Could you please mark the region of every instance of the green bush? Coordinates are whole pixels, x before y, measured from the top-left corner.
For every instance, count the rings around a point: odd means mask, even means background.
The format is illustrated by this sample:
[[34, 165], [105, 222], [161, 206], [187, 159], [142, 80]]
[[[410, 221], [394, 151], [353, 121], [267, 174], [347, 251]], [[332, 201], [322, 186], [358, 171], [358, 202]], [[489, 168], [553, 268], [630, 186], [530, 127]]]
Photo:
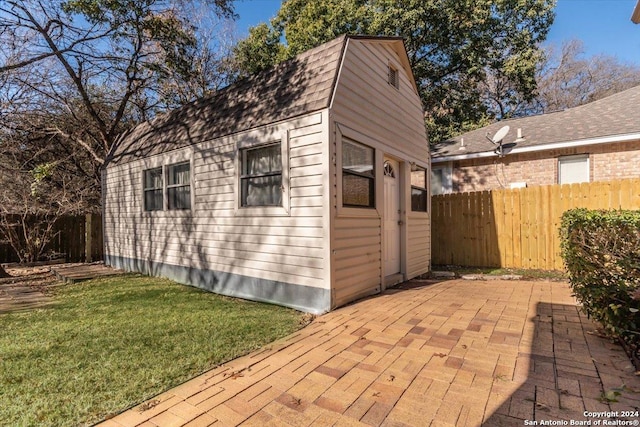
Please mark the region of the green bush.
[[574, 209], [563, 213], [560, 232], [562, 256], [568, 272], [571, 286], [574, 293], [587, 315], [600, 322], [608, 333], [627, 342], [637, 352], [640, 342], [640, 334], [637, 329], [640, 324], [640, 211], [614, 211]]

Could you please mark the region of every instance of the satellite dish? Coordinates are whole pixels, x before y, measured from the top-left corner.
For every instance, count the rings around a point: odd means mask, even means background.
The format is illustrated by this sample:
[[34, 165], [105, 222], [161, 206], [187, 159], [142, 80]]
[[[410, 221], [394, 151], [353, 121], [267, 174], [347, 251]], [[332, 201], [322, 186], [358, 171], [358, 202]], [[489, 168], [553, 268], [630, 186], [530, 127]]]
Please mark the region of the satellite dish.
[[492, 144], [499, 144], [504, 138], [508, 133], [510, 128], [508, 125], [506, 125], [499, 129], [496, 133], [491, 139]]
[[505, 144], [499, 144], [499, 145], [494, 151], [494, 153], [498, 155], [499, 157], [503, 157], [511, 152], [513, 149], [517, 144], [515, 143], [509, 143]]

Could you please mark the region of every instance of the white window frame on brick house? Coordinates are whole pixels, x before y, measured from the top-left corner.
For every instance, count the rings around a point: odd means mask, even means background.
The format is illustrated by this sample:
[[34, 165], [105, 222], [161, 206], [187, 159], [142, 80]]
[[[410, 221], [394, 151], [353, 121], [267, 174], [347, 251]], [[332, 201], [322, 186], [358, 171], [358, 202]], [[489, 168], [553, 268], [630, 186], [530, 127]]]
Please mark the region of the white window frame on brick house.
[[[452, 192], [452, 167], [451, 163], [432, 165], [431, 170], [431, 191], [432, 195], [444, 194], [448, 194]], [[440, 179], [436, 179], [436, 175], [440, 175]]]
[[558, 184], [568, 184], [586, 182], [590, 182], [590, 163], [588, 154], [581, 154], [579, 155], [574, 155], [558, 157], [558, 169], [557, 180]]

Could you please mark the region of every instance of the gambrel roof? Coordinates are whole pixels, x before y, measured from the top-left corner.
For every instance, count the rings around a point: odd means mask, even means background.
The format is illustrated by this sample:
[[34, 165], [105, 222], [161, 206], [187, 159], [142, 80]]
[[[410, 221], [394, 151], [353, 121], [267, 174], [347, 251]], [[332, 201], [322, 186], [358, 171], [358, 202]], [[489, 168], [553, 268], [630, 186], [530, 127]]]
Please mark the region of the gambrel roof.
[[[348, 39], [353, 38], [399, 43], [398, 51], [404, 52], [403, 40], [397, 37], [348, 36], [344, 35], [301, 54], [272, 68], [241, 80], [211, 95], [159, 116], [134, 128], [120, 136], [110, 161], [117, 163], [127, 162], [176, 149], [303, 115], [329, 107], [338, 75], [343, 53]], [[403, 52], [407, 68], [408, 60]]]
[[[431, 154], [434, 162], [492, 156], [495, 146], [487, 139], [487, 135], [492, 136], [503, 126], [509, 125], [510, 130], [502, 143], [513, 143], [517, 138], [517, 129], [520, 129], [525, 140], [517, 142], [512, 152], [538, 151], [566, 146], [579, 146], [636, 139], [640, 139], [640, 85], [587, 104], [557, 112], [500, 121], [479, 129], [462, 134], [432, 146]], [[464, 139], [464, 149], [460, 148]]]

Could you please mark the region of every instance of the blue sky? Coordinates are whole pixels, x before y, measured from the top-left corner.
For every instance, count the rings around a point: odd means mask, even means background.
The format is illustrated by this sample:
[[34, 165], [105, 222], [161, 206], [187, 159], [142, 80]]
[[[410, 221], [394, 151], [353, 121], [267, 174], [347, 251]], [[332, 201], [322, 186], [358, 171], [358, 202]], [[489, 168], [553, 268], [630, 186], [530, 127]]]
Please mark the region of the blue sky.
[[[584, 42], [587, 55], [591, 55], [603, 53], [615, 56], [622, 61], [640, 65], [640, 25], [632, 24], [630, 18], [637, 0], [558, 0], [556, 8], [556, 18], [549, 35], [547, 42], [559, 45], [565, 40], [574, 39], [580, 39]], [[276, 14], [281, 4], [281, 0], [237, 0], [236, 9], [241, 18], [237, 23], [238, 36], [242, 38], [246, 36], [249, 27], [268, 20]]]

